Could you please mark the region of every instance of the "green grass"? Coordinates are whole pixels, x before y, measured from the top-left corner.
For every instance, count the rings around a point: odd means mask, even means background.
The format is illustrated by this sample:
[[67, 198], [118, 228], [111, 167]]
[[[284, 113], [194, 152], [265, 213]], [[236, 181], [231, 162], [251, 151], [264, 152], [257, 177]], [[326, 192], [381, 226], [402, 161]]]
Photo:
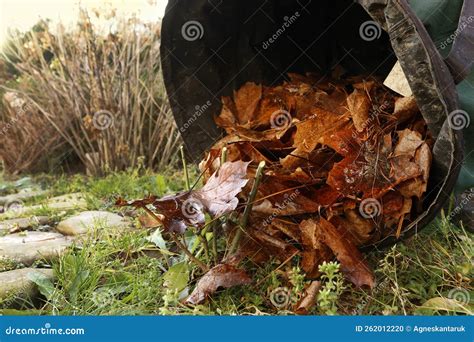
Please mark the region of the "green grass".
[[[344, 311], [348, 313], [367, 314], [429, 314], [442, 313], [446, 314], [465, 313], [473, 314], [473, 301], [466, 302], [461, 306], [456, 306], [452, 299], [456, 298], [456, 294], [474, 299], [474, 289], [470, 283], [473, 275], [473, 244], [472, 235], [448, 222], [444, 218], [439, 218], [420, 233], [404, 243], [400, 243], [385, 251], [377, 252], [370, 255], [370, 259], [376, 267], [378, 285], [372, 293], [358, 292], [354, 291], [349, 294]], [[437, 301], [442, 304], [431, 308], [426, 307], [428, 300], [441, 299]]]
[[[83, 315], [149, 315], [153, 314], [218, 315], [240, 315], [291, 314], [291, 306], [299, 300], [306, 282], [299, 268], [297, 258], [284, 266], [275, 261], [260, 267], [249, 263], [245, 266], [254, 279], [253, 284], [220, 291], [204, 304], [194, 307], [182, 305], [180, 300], [192, 290], [203, 272], [182, 254], [178, 253], [171, 243], [158, 243], [159, 247], [148, 239], [151, 233], [143, 230], [134, 230], [122, 235], [111, 235], [98, 228], [94, 235], [88, 240], [76, 246], [51, 265], [55, 271], [57, 278], [55, 283], [39, 282], [41, 290], [46, 299], [40, 308], [40, 314]], [[355, 289], [342, 279], [336, 263], [326, 266], [323, 287], [311, 314], [373, 315], [420, 314], [473, 314], [474, 304], [470, 298], [474, 299], [474, 289], [470, 281], [473, 275], [473, 241], [471, 235], [441, 217], [414, 237], [389, 249], [373, 252], [368, 255], [369, 262], [375, 270], [377, 285], [371, 292]], [[57, 195], [75, 192], [84, 192], [88, 197], [88, 209], [118, 209], [111, 205], [118, 194], [130, 200], [152, 194], [162, 195], [184, 189], [183, 175], [179, 172], [171, 172], [160, 175], [134, 172], [113, 174], [104, 178], [89, 178], [84, 176], [64, 177], [57, 179], [42, 177], [35, 179]], [[289, 297], [288, 305], [276, 308], [272, 300], [272, 294], [282, 288]], [[195, 236], [189, 232], [186, 240], [190, 247], [196, 244]], [[199, 244], [196, 249], [201, 260], [208, 262]], [[153, 241], [161, 241], [158, 234]]]
[[[112, 173], [104, 177], [88, 177], [83, 175], [67, 176], [63, 176], [59, 178], [52, 178], [44, 176], [37, 179], [42, 183], [51, 185], [54, 192], [58, 194], [81, 192], [86, 192], [99, 198], [108, 198], [111, 196], [118, 195], [126, 197], [138, 197], [149, 193], [161, 196], [169, 192], [174, 192], [181, 191], [185, 185], [185, 180], [182, 172], [171, 169], [160, 174], [156, 174], [146, 170], [142, 171], [135, 170], [127, 172]], [[197, 174], [197, 168], [190, 171], [194, 178]]]

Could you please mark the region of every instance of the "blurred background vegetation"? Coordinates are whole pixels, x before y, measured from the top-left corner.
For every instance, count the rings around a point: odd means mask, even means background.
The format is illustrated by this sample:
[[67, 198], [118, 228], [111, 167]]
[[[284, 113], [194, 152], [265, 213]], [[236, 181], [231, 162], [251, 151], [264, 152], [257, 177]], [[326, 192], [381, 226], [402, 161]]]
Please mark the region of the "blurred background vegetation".
[[[157, 171], [176, 165], [178, 147], [181, 143], [167, 100], [162, 78], [160, 58], [160, 22], [146, 23], [135, 17], [127, 18], [118, 15], [112, 10], [107, 13], [81, 10], [77, 25], [70, 29], [60, 25], [52, 30], [49, 20], [41, 20], [27, 32], [12, 31], [3, 46], [0, 61], [0, 154], [4, 171], [10, 174], [45, 172], [53, 173], [86, 172], [92, 175], [102, 175], [106, 173], [144, 167]], [[107, 33], [93, 25], [93, 20], [103, 16], [113, 24]]]

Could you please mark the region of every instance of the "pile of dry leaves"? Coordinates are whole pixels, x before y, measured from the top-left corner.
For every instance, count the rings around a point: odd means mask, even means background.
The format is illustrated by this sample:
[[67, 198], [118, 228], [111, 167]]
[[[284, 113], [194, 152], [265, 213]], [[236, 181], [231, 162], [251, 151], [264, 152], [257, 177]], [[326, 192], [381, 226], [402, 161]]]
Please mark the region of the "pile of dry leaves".
[[[386, 88], [375, 80], [358, 78], [337, 80], [313, 76], [290, 75], [290, 81], [274, 88], [248, 83], [235, 92], [233, 98], [223, 98], [223, 109], [215, 121], [228, 134], [213, 146], [200, 166], [205, 178], [205, 185], [201, 190], [189, 191], [162, 199], [152, 198], [134, 202], [120, 201], [119, 204], [145, 208], [154, 215], [172, 236], [184, 232], [188, 226], [202, 227], [206, 225], [206, 214], [215, 219], [224, 215], [241, 218], [245, 208], [252, 208], [244, 220], [228, 220], [235, 225], [227, 230], [227, 240], [237, 242], [238, 249], [203, 277], [187, 303], [198, 303], [218, 288], [248, 283], [252, 280], [237, 265], [244, 257], [260, 263], [274, 257], [284, 262], [298, 255], [301, 259], [301, 266], [308, 278], [318, 278], [318, 265], [337, 258], [347, 278], [357, 286], [374, 287], [373, 275], [358, 248], [375, 243], [389, 236], [398, 236], [404, 227], [419, 214], [427, 187], [431, 163], [431, 152], [433, 141], [413, 97], [401, 97]], [[265, 163], [260, 183], [255, 184], [257, 167]], [[250, 196], [252, 188], [256, 190], [254, 199]], [[222, 157], [225, 150], [225, 164]]]

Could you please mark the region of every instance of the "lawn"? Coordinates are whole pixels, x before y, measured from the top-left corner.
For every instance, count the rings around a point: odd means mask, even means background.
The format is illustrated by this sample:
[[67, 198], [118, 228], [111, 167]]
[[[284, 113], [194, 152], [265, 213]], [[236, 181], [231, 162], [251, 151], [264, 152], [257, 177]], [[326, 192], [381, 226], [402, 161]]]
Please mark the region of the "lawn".
[[[128, 199], [142, 198], [148, 194], [163, 195], [185, 189], [184, 175], [179, 171], [170, 170], [158, 175], [141, 169], [97, 178], [80, 175], [57, 177], [36, 175], [31, 182], [47, 190], [48, 194], [26, 201], [24, 206], [36, 205], [32, 211], [23, 211], [23, 216], [39, 215], [51, 217], [51, 227], [63, 219], [74, 214], [76, 210], [59, 210], [43, 205], [49, 197], [74, 193], [84, 193], [87, 210], [103, 210], [116, 212], [134, 218], [134, 228], [120, 233], [107, 231], [99, 223], [92, 233], [78, 241], [58, 258], [48, 262], [39, 259], [32, 267], [53, 268], [56, 280], [34, 279], [41, 292], [40, 299], [19, 301], [17, 298], [2, 299], [2, 314], [83, 315], [281, 315], [293, 314], [293, 306], [301, 300], [304, 290], [309, 283], [299, 266], [299, 258], [295, 257], [283, 263], [275, 261], [260, 265], [247, 262], [246, 267], [253, 280], [251, 284], [218, 291], [202, 304], [194, 306], [182, 304], [182, 299], [191, 292], [203, 273], [191, 259], [163, 239], [159, 230], [142, 227], [139, 218], [140, 213], [128, 208], [118, 208], [113, 204], [119, 195]], [[376, 287], [370, 291], [355, 289], [343, 277], [336, 262], [322, 265], [322, 287], [309, 313], [319, 315], [331, 314], [355, 315], [474, 314], [473, 298], [474, 288], [470, 281], [473, 275], [473, 242], [471, 234], [452, 224], [442, 212], [437, 220], [410, 239], [385, 250], [372, 251], [367, 256], [369, 263], [375, 271]], [[212, 262], [196, 232], [188, 231], [183, 240], [195, 257], [207, 265]], [[4, 271], [23, 267], [9, 260], [2, 260], [0, 268]], [[219, 253], [225, 253], [226, 243], [221, 237], [216, 246]], [[3, 192], [11, 192], [10, 183], [4, 181]], [[195, 171], [191, 173], [191, 179], [197, 179], [198, 175]], [[204, 236], [211, 242], [212, 232]], [[8, 211], [0, 219], [8, 218]]]

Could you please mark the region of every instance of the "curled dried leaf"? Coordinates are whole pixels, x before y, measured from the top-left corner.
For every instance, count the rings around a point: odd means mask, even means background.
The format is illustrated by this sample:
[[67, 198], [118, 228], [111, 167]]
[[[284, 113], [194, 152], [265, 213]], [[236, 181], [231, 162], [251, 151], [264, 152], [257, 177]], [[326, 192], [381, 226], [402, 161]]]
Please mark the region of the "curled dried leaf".
[[203, 302], [206, 298], [208, 296], [216, 292], [220, 288], [228, 288], [236, 286], [250, 284], [252, 281], [245, 271], [228, 264], [219, 264], [206, 273], [198, 282], [194, 290], [184, 303], [195, 305]]
[[301, 300], [297, 303], [295, 307], [294, 312], [300, 315], [306, 315], [310, 313], [311, 309], [315, 306], [317, 297], [321, 287], [321, 281], [313, 281], [307, 287]]
[[239, 202], [237, 196], [248, 182], [247, 175], [247, 168], [250, 162], [235, 161], [237, 162], [227, 162], [222, 165], [219, 170], [214, 173], [207, 181], [203, 188], [194, 192], [194, 197], [200, 201], [204, 207], [211, 215], [216, 217], [221, 216], [235, 210]]
[[328, 246], [333, 252], [338, 260], [341, 264], [341, 267], [347, 278], [358, 287], [367, 286], [373, 289], [374, 283], [374, 277], [370, 268], [359, 251], [346, 235], [344, 235], [334, 227], [331, 223], [321, 217], [319, 220], [308, 220], [301, 223], [301, 227], [312, 227], [315, 233], [315, 239], [320, 242]]
[[[116, 201], [116, 206], [130, 206], [144, 209], [151, 215], [163, 224], [164, 228], [168, 231], [182, 234], [186, 231], [187, 227], [192, 226], [201, 227], [205, 222], [205, 214], [208, 213], [214, 217], [222, 216], [235, 210], [239, 202], [237, 195], [247, 183], [247, 168], [249, 163], [238, 161], [224, 163], [219, 170], [212, 175], [202, 189], [190, 191], [168, 196], [158, 199], [154, 196], [141, 200], [128, 202], [121, 198]], [[160, 213], [158, 217], [154, 212]]]
[[355, 89], [353, 93], [347, 97], [347, 102], [348, 108], [350, 113], [355, 127], [358, 132], [363, 132], [367, 127], [367, 123], [369, 119], [369, 111], [371, 107], [371, 102], [367, 94], [364, 90]]

